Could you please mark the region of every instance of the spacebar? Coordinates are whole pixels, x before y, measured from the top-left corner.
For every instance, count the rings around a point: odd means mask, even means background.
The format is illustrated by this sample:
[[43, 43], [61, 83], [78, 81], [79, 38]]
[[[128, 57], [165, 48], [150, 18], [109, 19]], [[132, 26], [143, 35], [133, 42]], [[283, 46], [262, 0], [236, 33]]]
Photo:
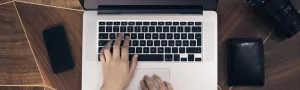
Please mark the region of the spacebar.
[[[153, 54], [139, 54], [138, 57], [138, 61], [163, 61], [164, 58], [163, 55]], [[131, 60], [131, 59], [133, 56], [134, 55], [129, 55], [130, 57], [130, 62]]]

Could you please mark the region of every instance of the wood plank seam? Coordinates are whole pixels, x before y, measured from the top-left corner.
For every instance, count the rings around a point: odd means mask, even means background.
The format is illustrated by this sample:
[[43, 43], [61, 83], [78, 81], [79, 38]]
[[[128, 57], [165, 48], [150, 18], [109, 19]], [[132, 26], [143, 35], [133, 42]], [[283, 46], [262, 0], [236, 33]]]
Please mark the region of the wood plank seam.
[[21, 18], [17, 8], [15, 2], [13, 2], [15, 9], [17, 13], [19, 19], [24, 32], [26, 38], [29, 45], [30, 49], [32, 53], [36, 64], [42, 78], [44, 85], [46, 85], [45, 81], [44, 80], [43, 76], [41, 72], [41, 70], [35, 56], [33, 51], [32, 46], [27, 35], [26, 31]]
[[7, 1], [9, 2], [0, 3], [0, 5], [8, 4], [13, 2], [15, 1]]
[[84, 12], [84, 10], [81, 10], [68, 8], [56, 6], [53, 6], [44, 4], [34, 3], [22, 1], [14, 0], [14, 2], [24, 3], [29, 4], [38, 5], [48, 7], [56, 8], [68, 10], [77, 11]]

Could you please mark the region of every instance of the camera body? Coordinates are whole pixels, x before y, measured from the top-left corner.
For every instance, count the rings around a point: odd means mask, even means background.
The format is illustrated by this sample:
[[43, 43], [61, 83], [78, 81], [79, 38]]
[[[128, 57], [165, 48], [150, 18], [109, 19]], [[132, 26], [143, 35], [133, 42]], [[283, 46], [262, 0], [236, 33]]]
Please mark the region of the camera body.
[[276, 27], [275, 32], [279, 33], [279, 34], [289, 38], [293, 36], [300, 31], [300, 15], [289, 0], [247, 0], [248, 2], [251, 6], [256, 8], [260, 14]]

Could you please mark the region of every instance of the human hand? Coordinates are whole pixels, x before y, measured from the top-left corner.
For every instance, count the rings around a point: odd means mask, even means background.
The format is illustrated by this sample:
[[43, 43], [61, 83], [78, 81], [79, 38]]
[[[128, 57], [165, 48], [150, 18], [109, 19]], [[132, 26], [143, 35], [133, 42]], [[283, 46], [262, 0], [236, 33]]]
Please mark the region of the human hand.
[[137, 65], [137, 61], [138, 55], [136, 54], [133, 56], [132, 61], [130, 67], [129, 66], [129, 37], [127, 36], [125, 37], [124, 44], [123, 44], [121, 56], [120, 55], [120, 46], [122, 35], [123, 34], [119, 34], [114, 43], [113, 50], [113, 55], [111, 55], [110, 48], [112, 44], [112, 41], [109, 41], [106, 45], [101, 51], [100, 55], [100, 59], [102, 64], [103, 76], [103, 84], [101, 88], [101, 90], [122, 90], [126, 88], [130, 82], [133, 76]]
[[[143, 80], [140, 81], [140, 83], [142, 90], [157, 90], [156, 86], [155, 85], [153, 81], [151, 80], [149, 76], [145, 75]], [[173, 89], [170, 83], [169, 83], [165, 81], [163, 82], [159, 76], [155, 75], [153, 75], [153, 77], [157, 84], [159, 89], [158, 90], [173, 90]]]

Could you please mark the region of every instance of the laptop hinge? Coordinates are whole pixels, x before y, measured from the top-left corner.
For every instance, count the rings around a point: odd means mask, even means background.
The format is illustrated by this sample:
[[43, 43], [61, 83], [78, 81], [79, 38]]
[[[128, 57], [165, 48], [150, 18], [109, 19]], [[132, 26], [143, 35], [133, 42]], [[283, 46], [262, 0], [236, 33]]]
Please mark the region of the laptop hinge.
[[203, 8], [202, 5], [98, 5], [98, 15], [101, 14], [201, 14], [202, 16], [203, 12]]

